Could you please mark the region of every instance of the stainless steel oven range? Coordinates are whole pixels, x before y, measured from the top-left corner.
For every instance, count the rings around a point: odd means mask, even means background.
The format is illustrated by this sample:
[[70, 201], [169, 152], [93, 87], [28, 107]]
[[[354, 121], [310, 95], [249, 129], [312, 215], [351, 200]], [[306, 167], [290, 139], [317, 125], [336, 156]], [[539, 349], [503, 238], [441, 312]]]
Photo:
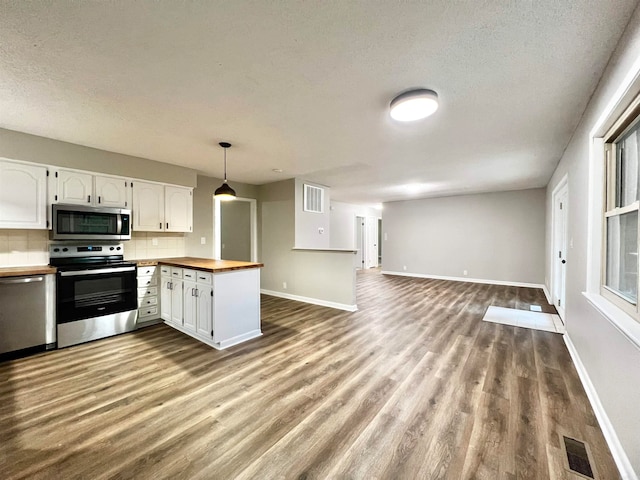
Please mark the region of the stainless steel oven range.
[[123, 244], [110, 243], [92, 244], [54, 244], [50, 246], [50, 265], [57, 267], [56, 284], [56, 305], [57, 347], [65, 347], [134, 330], [137, 316], [137, 293], [136, 264], [124, 261]]

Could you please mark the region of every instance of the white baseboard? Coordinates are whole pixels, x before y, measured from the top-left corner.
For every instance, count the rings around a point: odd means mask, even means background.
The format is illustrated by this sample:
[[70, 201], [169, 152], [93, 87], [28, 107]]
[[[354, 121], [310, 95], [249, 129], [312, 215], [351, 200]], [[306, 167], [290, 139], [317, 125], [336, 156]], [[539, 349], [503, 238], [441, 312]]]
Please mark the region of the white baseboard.
[[574, 345], [570, 338], [568, 333], [563, 336], [566, 345], [595, 414], [606, 441], [610, 449], [615, 462], [620, 472], [622, 480], [638, 480], [638, 477], [633, 468], [622, 446], [594, 387]]
[[522, 287], [535, 288], [544, 289], [544, 285], [540, 284], [516, 282], [482, 279], [463, 277], [442, 276], [403, 272], [387, 271], [381, 271], [382, 274], [401, 276], [420, 278], [436, 279], [445, 280], [466, 282], [486, 284], [500, 285]]
[[261, 294], [298, 301], [306, 303], [328, 307], [351, 312], [354, 312], [358, 310], [357, 305], [352, 305], [339, 303], [308, 297], [296, 295], [280, 292], [263, 289], [260, 289]]

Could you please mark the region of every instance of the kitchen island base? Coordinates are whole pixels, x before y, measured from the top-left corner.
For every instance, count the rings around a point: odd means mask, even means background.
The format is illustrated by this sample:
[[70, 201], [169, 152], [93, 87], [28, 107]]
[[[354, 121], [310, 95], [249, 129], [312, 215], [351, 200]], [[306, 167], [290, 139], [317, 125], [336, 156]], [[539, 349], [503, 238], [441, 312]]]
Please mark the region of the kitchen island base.
[[216, 349], [224, 349], [262, 335], [260, 323], [260, 269], [248, 267], [223, 271], [208, 271], [165, 265], [161, 265], [161, 315], [166, 324]]

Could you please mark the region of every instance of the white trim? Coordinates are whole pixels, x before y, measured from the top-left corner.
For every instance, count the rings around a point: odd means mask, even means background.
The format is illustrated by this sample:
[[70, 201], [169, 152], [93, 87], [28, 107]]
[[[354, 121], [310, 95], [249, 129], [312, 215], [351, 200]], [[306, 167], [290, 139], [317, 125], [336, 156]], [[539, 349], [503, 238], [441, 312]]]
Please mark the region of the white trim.
[[381, 271], [382, 274], [401, 276], [420, 278], [436, 279], [445, 280], [465, 282], [487, 284], [534, 288], [544, 289], [545, 288], [543, 284], [504, 281], [496, 280], [471, 278], [433, 275], [403, 272], [387, 271]]
[[[250, 234], [251, 262], [257, 262], [258, 255], [257, 222], [257, 200], [255, 199], [244, 197], [237, 197], [232, 201], [239, 201], [248, 202], [250, 205]], [[213, 235], [214, 259], [221, 259], [221, 203], [220, 199], [213, 196], [214, 204], [213, 211], [214, 217], [213, 222], [214, 224]]]
[[581, 360], [577, 351], [567, 332], [563, 337], [573, 362], [599, 424], [623, 480], [638, 480], [638, 477], [634, 471], [629, 459], [624, 450], [600, 400], [596, 390], [592, 383], [585, 367]]
[[548, 289], [546, 285], [542, 285], [543, 292], [545, 296], [547, 301], [550, 305], [552, 304], [551, 299], [551, 297]]
[[317, 305], [352, 312], [358, 311], [357, 304], [352, 305], [340, 303], [319, 299], [274, 291], [265, 289], [261, 289], [259, 293], [271, 296]]
[[252, 339], [257, 338], [263, 335], [260, 329], [256, 329], [245, 333], [217, 343], [212, 345], [210, 345], [219, 350], [228, 348]]
[[618, 307], [602, 296], [588, 292], [582, 293], [592, 306], [638, 349], [640, 349], [640, 323], [634, 319]]
[[[564, 239], [563, 254], [565, 261], [567, 257], [569, 241], [568, 237], [569, 223], [568, 213], [569, 191], [568, 173], [565, 174], [553, 189], [551, 197], [551, 246], [549, 258], [549, 265], [550, 279], [549, 283], [550, 287], [547, 298], [549, 304], [554, 306], [564, 323], [565, 313], [565, 305], [557, 306], [555, 302], [555, 296], [557, 289], [556, 281], [560, 275], [558, 270], [562, 268], [558, 261], [556, 254], [559, 233], [563, 235]], [[559, 232], [556, 223], [557, 221], [557, 213], [556, 208], [558, 196], [563, 193], [563, 189], [566, 193], [566, 199], [564, 211], [564, 232]], [[565, 268], [565, 287], [564, 298], [559, 299], [558, 304], [562, 303], [566, 304], [566, 277], [567, 273]]]

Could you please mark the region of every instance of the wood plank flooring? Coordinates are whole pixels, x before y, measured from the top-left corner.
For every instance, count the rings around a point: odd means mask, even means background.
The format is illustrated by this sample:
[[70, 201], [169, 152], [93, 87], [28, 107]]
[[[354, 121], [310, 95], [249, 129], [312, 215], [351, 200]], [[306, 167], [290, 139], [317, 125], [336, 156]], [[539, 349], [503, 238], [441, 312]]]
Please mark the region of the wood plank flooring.
[[264, 337], [218, 352], [162, 324], [132, 333], [0, 364], [0, 477], [4, 479], [273, 479], [277, 478], [430, 479], [581, 479], [564, 469], [561, 433], [589, 443], [599, 479], [617, 479], [619, 475], [560, 335], [480, 321], [488, 305], [527, 309], [532, 302], [548, 307], [541, 291], [533, 289], [386, 276], [374, 271], [358, 274], [358, 312], [351, 313], [265, 296], [261, 299]]

